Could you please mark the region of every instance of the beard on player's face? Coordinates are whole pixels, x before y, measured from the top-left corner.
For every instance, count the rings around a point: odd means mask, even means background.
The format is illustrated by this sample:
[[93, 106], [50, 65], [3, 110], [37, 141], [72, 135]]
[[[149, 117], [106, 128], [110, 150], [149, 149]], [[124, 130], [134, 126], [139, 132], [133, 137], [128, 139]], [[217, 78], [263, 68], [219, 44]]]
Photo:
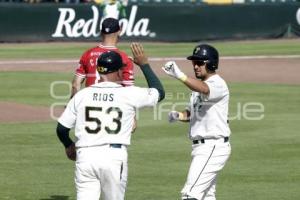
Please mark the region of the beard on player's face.
[[206, 68], [205, 65], [206, 65], [205, 63], [201, 63], [200, 61], [200, 63], [196, 61], [193, 61], [193, 66], [195, 67], [193, 67], [195, 75], [195, 76], [197, 79], [201, 79], [202, 80], [206, 78], [207, 74]]

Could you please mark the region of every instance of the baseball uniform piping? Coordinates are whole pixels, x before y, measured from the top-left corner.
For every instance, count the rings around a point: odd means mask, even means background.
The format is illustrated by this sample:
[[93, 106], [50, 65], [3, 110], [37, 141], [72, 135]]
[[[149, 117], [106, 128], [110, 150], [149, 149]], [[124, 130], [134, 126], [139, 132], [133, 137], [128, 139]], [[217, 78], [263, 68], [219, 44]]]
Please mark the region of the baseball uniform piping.
[[192, 186], [190, 190], [190, 192], [191, 192], [194, 186], [195, 186], [201, 175], [208, 163], [215, 149], [215, 144], [213, 148], [213, 149], [205, 164], [203, 168], [200, 173], [195, 182]]
[[89, 87], [96, 88], [120, 88], [123, 86], [104, 86], [106, 87], [98, 86], [91, 86]]
[[120, 170], [120, 180], [122, 180], [123, 166], [123, 162], [122, 162]]

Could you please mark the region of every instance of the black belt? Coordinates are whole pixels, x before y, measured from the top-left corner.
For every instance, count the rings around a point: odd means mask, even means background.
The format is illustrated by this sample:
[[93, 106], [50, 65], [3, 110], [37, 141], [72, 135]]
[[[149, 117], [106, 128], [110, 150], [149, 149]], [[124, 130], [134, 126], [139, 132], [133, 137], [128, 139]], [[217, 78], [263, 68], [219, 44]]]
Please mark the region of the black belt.
[[[202, 143], [203, 144], [206, 142], [204, 141], [209, 139], [204, 139], [203, 138], [199, 140], [193, 140], [193, 144], [197, 144]], [[224, 143], [225, 143], [229, 141], [229, 137], [224, 137]]]
[[121, 148], [122, 146], [122, 144], [110, 144], [109, 146], [112, 148]]

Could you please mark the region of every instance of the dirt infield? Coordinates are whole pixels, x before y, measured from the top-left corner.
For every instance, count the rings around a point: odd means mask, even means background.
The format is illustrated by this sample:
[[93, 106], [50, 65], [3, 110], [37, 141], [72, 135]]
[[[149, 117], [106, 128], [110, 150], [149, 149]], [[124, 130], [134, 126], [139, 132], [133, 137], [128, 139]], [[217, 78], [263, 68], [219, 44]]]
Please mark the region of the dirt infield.
[[[229, 58], [223, 57], [220, 61], [220, 65], [219, 74], [221, 74], [227, 82], [240, 82], [263, 83], [294, 84], [300, 84], [300, 57], [294, 57], [286, 58], [282, 57], [276, 58], [247, 58], [243, 57]], [[42, 122], [51, 120], [51, 115], [50, 108], [46, 107], [36, 106], [7, 102], [0, 102], [1, 115], [0, 116], [0, 123], [27, 122]], [[27, 71], [56, 72], [73, 73], [77, 65], [77, 60], [59, 60], [61, 61], [47, 60], [40, 61], [32, 60], [33, 61], [28, 60], [26, 61], [0, 61], [0, 71]], [[155, 72], [160, 76], [166, 76], [161, 69], [161, 66], [169, 59], [151, 59], [150, 63]], [[176, 58], [176, 61], [183, 71], [189, 75], [193, 76], [193, 70], [190, 62], [185, 60], [182, 58]], [[62, 109], [56, 109], [53, 116], [58, 116], [62, 111]], [[137, 66], [135, 71], [136, 75], [140, 75], [140, 71]]]
[[32, 122], [39, 121], [37, 122], [48, 121], [49, 119], [49, 111], [43, 107], [35, 106], [31, 106], [23, 104], [8, 102], [0, 102], [0, 107], [1, 111], [0, 120], [1, 123], [18, 122]]
[[59, 116], [62, 113], [63, 109], [62, 107], [57, 107], [55, 110], [54, 109], [52, 115], [49, 107], [41, 106], [33, 106], [24, 104], [9, 102], [0, 102], [0, 108], [1, 112], [0, 119], [0, 123], [4, 123], [25, 122], [46, 122], [52, 119], [51, 115], [55, 116]]
[[[293, 84], [300, 84], [300, 80], [299, 76], [300, 72], [300, 57], [289, 58], [281, 57], [270, 58], [268, 57], [263, 58], [247, 57], [240, 57], [233, 58], [225, 57], [220, 59], [220, 66], [219, 73], [229, 82], [241, 82], [264, 83]], [[9, 61], [0, 61], [0, 71], [30, 71], [53, 72], [60, 72], [73, 73], [78, 64], [77, 64], [76, 60], [60, 60], [56, 61], [50, 60], [36, 61], [19, 61], [15, 62]], [[160, 76], [166, 76], [161, 69], [161, 67], [168, 59], [151, 59], [150, 63], [156, 73]], [[193, 76], [193, 70], [190, 62], [185, 60], [182, 58], [176, 58], [179, 66], [181, 66], [182, 70], [189, 75]], [[135, 71], [136, 75], [140, 75], [140, 70], [136, 66]]]
[[[259, 83], [267, 83], [290, 84], [300, 84], [300, 58], [263, 58], [251, 59], [243, 58], [227, 59], [226, 57], [220, 60], [220, 68], [218, 72], [228, 82], [236, 82]], [[192, 65], [189, 61], [176, 61], [183, 71], [189, 75], [194, 76]], [[164, 61], [157, 62], [152, 62], [153, 67], [158, 74], [162, 74], [161, 66], [166, 62]], [[162, 75], [165, 76], [165, 74]]]

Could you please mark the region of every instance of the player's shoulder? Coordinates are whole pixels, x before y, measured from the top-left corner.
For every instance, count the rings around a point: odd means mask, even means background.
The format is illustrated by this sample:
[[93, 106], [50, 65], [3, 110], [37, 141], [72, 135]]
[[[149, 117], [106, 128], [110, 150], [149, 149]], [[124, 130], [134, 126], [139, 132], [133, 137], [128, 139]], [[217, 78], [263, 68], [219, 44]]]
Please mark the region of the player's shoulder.
[[217, 88], [221, 88], [227, 90], [228, 90], [228, 87], [226, 82], [220, 75], [216, 74], [215, 74], [205, 81], [208, 85], [209, 87], [211, 86]]
[[127, 53], [126, 52], [119, 49], [116, 49], [116, 50], [121, 56], [125, 56], [128, 57]]
[[122, 91], [127, 92], [141, 90], [141, 87], [136, 86], [132, 85], [124, 87], [122, 87]]
[[225, 86], [226, 88], [227, 86], [227, 84], [224, 78], [217, 74], [216, 79], [216, 81]]
[[93, 47], [92, 47], [84, 51], [83, 55], [88, 56], [94, 53], [94, 52], [98, 52], [102, 50], [101, 49], [99, 46], [95, 46]]
[[121, 55], [121, 57], [125, 57], [128, 58], [128, 56], [126, 52], [121, 50], [117, 48], [115, 51]]
[[208, 78], [205, 82], [208, 83], [225, 84], [224, 83], [226, 84], [225, 80], [218, 74], [216, 74]]
[[142, 87], [136, 86], [132, 85], [134, 86], [129, 86], [123, 87], [123, 91], [126, 93], [134, 95], [152, 95], [152, 94], [157, 92], [158, 93], [157, 89], [155, 88]]
[[83, 97], [86, 92], [86, 90], [88, 87], [84, 88], [80, 89], [82, 90], [77, 91], [75, 95], [74, 94], [74, 98], [76, 98], [77, 99], [82, 97], [82, 95]]
[[105, 46], [101, 44], [96, 47], [97, 48], [101, 51], [105, 52], [106, 51], [114, 51], [120, 54], [122, 58], [123, 57], [128, 57], [127, 53], [126, 52], [119, 49], [118, 47], [114, 46]]
[[93, 91], [93, 87], [89, 86], [84, 88], [83, 88], [77, 92], [74, 96], [75, 99], [81, 99], [87, 96], [87, 94], [91, 93]]
[[132, 95], [136, 94], [140, 94], [141, 92], [146, 90], [147, 88], [138, 87], [138, 86], [131, 85], [131, 86], [122, 87], [122, 89], [121, 89], [124, 93], [128, 94], [132, 94]]
[[87, 52], [91, 52], [100, 50], [100, 47], [98, 46], [94, 46], [90, 48], [85, 51], [87, 54]]
[[133, 58], [126, 53], [126, 52], [119, 50], [119, 54], [121, 55], [122, 59], [125, 63], [132, 63], [133, 62]]

